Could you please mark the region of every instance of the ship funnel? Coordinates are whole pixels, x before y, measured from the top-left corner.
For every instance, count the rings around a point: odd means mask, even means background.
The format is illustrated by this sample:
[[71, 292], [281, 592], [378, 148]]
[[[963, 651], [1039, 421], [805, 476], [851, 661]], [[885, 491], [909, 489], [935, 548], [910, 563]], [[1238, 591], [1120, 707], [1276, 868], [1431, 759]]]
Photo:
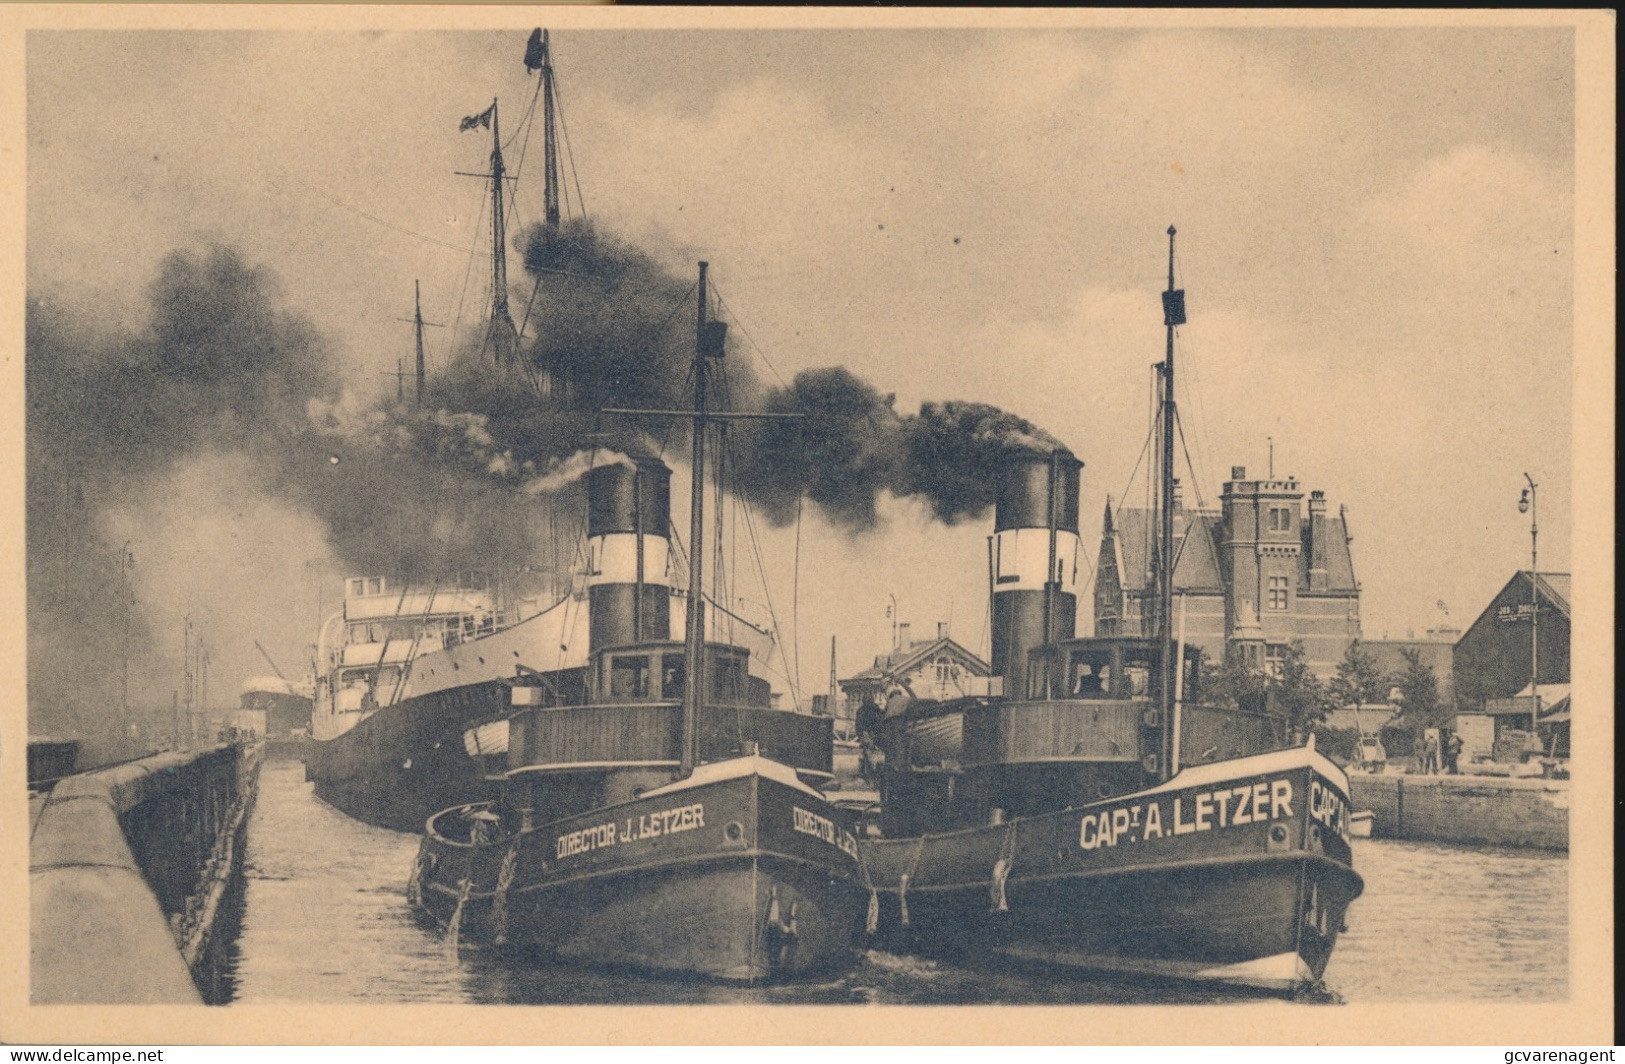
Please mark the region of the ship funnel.
[[1050, 453], [1030, 452], [1008, 460], [1001, 472], [997, 492], [994, 535], [990, 543], [991, 559], [992, 635], [991, 662], [993, 673], [1005, 677], [1005, 694], [1018, 698], [1041, 693], [1029, 690], [1027, 671], [1029, 651], [1047, 643], [1070, 638], [1075, 634], [1079, 561], [1079, 487], [1082, 462], [1063, 449]]
[[587, 473], [589, 561], [587, 578], [590, 610], [590, 650], [671, 638], [669, 548], [671, 470], [659, 458], [641, 457], [592, 469]]

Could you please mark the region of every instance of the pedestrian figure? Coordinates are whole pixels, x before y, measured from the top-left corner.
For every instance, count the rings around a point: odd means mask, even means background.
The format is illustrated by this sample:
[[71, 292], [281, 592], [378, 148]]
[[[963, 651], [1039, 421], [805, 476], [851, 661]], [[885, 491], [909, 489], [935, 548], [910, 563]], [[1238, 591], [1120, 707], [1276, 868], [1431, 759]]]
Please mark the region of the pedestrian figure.
[[1423, 774], [1429, 775], [1438, 773], [1440, 766], [1440, 739], [1439, 730], [1435, 728], [1430, 728], [1425, 730], [1424, 739]]
[[878, 765], [884, 759], [880, 749], [880, 735], [884, 714], [872, 696], [861, 704], [856, 717], [855, 728], [860, 747], [859, 771], [862, 778], [872, 784], [876, 780]]

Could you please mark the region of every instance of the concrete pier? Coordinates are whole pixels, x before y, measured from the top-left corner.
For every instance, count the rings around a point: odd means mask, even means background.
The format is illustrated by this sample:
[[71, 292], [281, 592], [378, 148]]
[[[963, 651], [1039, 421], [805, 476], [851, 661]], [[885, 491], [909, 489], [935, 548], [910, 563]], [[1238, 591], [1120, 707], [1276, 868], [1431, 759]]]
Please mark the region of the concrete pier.
[[1568, 850], [1570, 781], [1565, 780], [1459, 775], [1350, 774], [1351, 796], [1354, 809], [1373, 811], [1373, 837], [1564, 850]]
[[255, 790], [260, 753], [257, 747], [223, 746], [205, 751], [163, 754], [62, 780], [38, 808], [32, 824], [30, 859], [32, 1000], [37, 1004], [199, 1003], [216, 999], [217, 970], [224, 944], [217, 935], [224, 897], [240, 871], [243, 837]]

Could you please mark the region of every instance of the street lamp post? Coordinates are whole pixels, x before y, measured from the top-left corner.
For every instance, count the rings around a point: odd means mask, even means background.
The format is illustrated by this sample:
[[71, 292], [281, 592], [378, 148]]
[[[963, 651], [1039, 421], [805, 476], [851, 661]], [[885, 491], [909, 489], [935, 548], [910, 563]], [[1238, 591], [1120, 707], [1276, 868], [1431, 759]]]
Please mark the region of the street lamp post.
[[1526, 471], [1524, 475], [1528, 486], [1522, 492], [1519, 504], [1519, 513], [1528, 512], [1531, 516], [1531, 567], [1530, 572], [1531, 594], [1531, 692], [1532, 696], [1531, 733], [1538, 737], [1538, 717], [1540, 709], [1538, 678], [1538, 549], [1538, 486]]

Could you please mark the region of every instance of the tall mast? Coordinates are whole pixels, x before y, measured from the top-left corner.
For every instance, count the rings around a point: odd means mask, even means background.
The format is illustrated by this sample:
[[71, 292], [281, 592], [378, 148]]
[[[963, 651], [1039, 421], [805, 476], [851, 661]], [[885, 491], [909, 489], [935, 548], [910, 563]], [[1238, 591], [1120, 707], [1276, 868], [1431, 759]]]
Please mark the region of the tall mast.
[[551, 58], [548, 31], [544, 29], [541, 33], [540, 79], [543, 92], [544, 138], [544, 200], [545, 222], [549, 228], [557, 228], [560, 222], [560, 200], [554, 76]]
[[504, 201], [504, 165], [501, 152], [498, 105], [494, 97], [490, 112], [493, 143], [491, 158], [492, 241], [491, 245], [493, 300], [488, 339], [497, 365], [506, 365], [515, 353], [517, 336], [508, 303]]
[[415, 378], [416, 390], [415, 394], [416, 404], [421, 408], [424, 399], [425, 371], [424, 322], [421, 309], [421, 281], [415, 281], [415, 307], [416, 371]]
[[1161, 650], [1160, 687], [1160, 719], [1164, 722], [1161, 765], [1167, 776], [1176, 770], [1172, 763], [1178, 724], [1174, 717], [1175, 678], [1183, 663], [1175, 661], [1176, 650], [1172, 623], [1174, 580], [1174, 436], [1176, 423], [1174, 338], [1176, 327], [1185, 323], [1184, 290], [1175, 288], [1174, 253], [1175, 227], [1167, 229], [1169, 240], [1168, 288], [1163, 294], [1166, 336], [1165, 360], [1161, 368], [1162, 384], [1162, 453], [1159, 511], [1158, 615]]
[[725, 353], [726, 324], [707, 320], [708, 264], [700, 261], [693, 375], [695, 382], [694, 402], [690, 410], [602, 408], [602, 414], [667, 418], [680, 416], [691, 421], [693, 431], [689, 552], [689, 581], [686, 617], [686, 676], [682, 712], [682, 730], [679, 772], [688, 776], [699, 762], [698, 721], [705, 689], [703, 589], [703, 562], [705, 555], [704, 493], [706, 470], [706, 434], [708, 425], [736, 420], [795, 420], [803, 416], [797, 413], [710, 412], [708, 408], [708, 381], [710, 360], [721, 360]]
[[704, 633], [702, 569], [703, 565], [705, 450], [707, 387], [706, 340], [708, 263], [701, 261], [699, 267], [696, 343], [693, 365], [695, 385], [692, 427], [691, 512], [689, 551], [689, 583], [686, 620], [686, 676], [682, 722], [681, 776], [690, 775], [698, 761], [697, 724], [703, 691]]

